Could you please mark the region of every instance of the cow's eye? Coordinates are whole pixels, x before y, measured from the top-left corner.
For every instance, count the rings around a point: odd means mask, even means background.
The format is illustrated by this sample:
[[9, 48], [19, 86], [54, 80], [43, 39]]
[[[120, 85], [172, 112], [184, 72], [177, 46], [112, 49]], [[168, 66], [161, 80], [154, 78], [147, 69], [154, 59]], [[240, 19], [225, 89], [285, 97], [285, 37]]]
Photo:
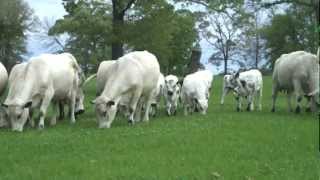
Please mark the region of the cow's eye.
[[22, 115], [20, 114], [16, 117], [19, 119], [20, 119]]

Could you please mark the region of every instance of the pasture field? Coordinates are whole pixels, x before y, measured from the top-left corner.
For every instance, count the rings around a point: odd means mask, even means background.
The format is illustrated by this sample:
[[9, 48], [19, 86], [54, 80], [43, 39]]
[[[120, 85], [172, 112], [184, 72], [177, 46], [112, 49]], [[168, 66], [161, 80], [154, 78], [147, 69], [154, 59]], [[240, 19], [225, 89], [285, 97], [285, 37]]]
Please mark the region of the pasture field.
[[279, 96], [276, 112], [271, 114], [271, 77], [264, 77], [263, 106], [262, 112], [235, 112], [235, 101], [230, 93], [227, 97], [224, 106], [220, 105], [222, 77], [215, 77], [211, 95], [208, 114], [204, 116], [199, 114], [195, 114], [185, 117], [180, 108], [176, 116], [166, 117], [163, 106], [159, 115], [148, 123], [138, 123], [130, 127], [124, 118], [117, 118], [112, 125], [112, 129], [98, 129], [96, 124], [93, 106], [88, 102], [95, 96], [95, 81], [90, 82], [86, 88], [86, 112], [79, 117], [76, 124], [70, 125], [69, 120], [59, 121], [55, 127], [46, 126], [43, 131], [28, 128], [22, 133], [12, 132], [6, 129], [0, 129], [0, 180], [26, 180], [30, 179], [41, 180], [47, 179], [68, 180], [122, 179], [139, 180], [175, 179], [179, 180], [210, 179], [239, 180], [309, 180], [319, 179], [319, 122], [318, 115], [303, 112], [299, 115], [287, 112], [286, 99], [283, 94]]

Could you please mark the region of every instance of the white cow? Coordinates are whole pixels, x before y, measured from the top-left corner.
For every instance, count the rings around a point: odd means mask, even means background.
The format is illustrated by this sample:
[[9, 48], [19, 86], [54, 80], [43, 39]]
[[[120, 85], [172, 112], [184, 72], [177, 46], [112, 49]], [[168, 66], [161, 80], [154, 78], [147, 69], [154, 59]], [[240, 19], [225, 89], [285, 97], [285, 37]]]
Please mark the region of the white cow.
[[273, 83], [272, 98], [273, 96], [272, 112], [276, 111], [275, 110], [275, 104], [278, 92], [283, 91], [287, 92], [288, 102], [289, 111], [292, 111], [291, 102], [291, 97], [293, 92], [296, 97], [297, 106], [296, 109], [296, 113], [301, 112], [300, 105], [303, 95], [307, 96], [311, 98], [311, 102], [310, 106], [307, 110], [313, 109], [314, 111], [317, 103], [319, 103], [319, 57], [309, 53], [302, 51], [297, 51], [288, 54], [284, 54], [276, 60], [273, 73]]
[[156, 91], [155, 90], [152, 96], [151, 103], [150, 115], [155, 116], [156, 116], [157, 109], [159, 104], [161, 100], [161, 97], [163, 94], [165, 83], [164, 75], [161, 72], [160, 75], [158, 79]]
[[[7, 84], [8, 78], [8, 73], [6, 69], [3, 65], [4, 64], [0, 63], [0, 97], [3, 94]], [[5, 112], [3, 108], [1, 106], [0, 108], [0, 127], [3, 127], [8, 126], [7, 120], [6, 120], [5, 116]]]
[[200, 71], [187, 75], [184, 79], [181, 92], [181, 98], [184, 109], [184, 115], [188, 115], [188, 113], [191, 113], [197, 110], [200, 110], [201, 114], [206, 114], [208, 106], [208, 102], [210, 95], [210, 91], [213, 79], [213, 75], [210, 71], [206, 70], [202, 70], [204, 71]]
[[178, 77], [174, 75], [167, 75], [165, 78], [164, 96], [165, 98], [166, 107], [167, 115], [175, 115], [177, 110], [178, 102], [180, 94], [180, 91], [181, 87], [179, 83], [178, 85]]
[[236, 97], [237, 103], [237, 111], [241, 111], [242, 107], [242, 98], [244, 97], [246, 98], [248, 102], [247, 111], [253, 111], [254, 109], [254, 102], [256, 97], [256, 106], [257, 104], [259, 110], [263, 109], [262, 108], [261, 101], [262, 97], [263, 81], [261, 71], [254, 69], [251, 70], [245, 71], [240, 73], [240, 72], [231, 75], [230, 80], [232, 86], [235, 93], [234, 93]]
[[[75, 123], [74, 111], [77, 87], [79, 86], [78, 74], [82, 71], [81, 70], [74, 57], [69, 53], [57, 54], [59, 55], [48, 54], [44, 54], [37, 57], [31, 58], [24, 69], [23, 75], [17, 76], [15, 81], [10, 86], [8, 95], [3, 105], [7, 108], [9, 118], [12, 126], [12, 130], [23, 131], [23, 127], [26, 121], [24, 117], [24, 109], [31, 107], [31, 110], [39, 106], [40, 108], [40, 116], [39, 127], [40, 129], [44, 128], [44, 121], [49, 104], [53, 99], [56, 101], [69, 99], [71, 111], [71, 122]], [[53, 116], [51, 120], [52, 125], [56, 123], [57, 103], [53, 103]]]
[[146, 104], [145, 114], [143, 120], [145, 121], [149, 121], [149, 109], [150, 109], [152, 93], [156, 90], [157, 82], [160, 72], [159, 64], [157, 58], [152, 54], [147, 51], [136, 51], [127, 54], [119, 58], [112, 66], [112, 70], [109, 77], [107, 78], [103, 92], [94, 100], [99, 128], [110, 128], [115, 116], [117, 110], [117, 106], [122, 96], [127, 95], [130, 97], [129, 108], [130, 113], [129, 122], [134, 123], [136, 119], [138, 122], [143, 103]]

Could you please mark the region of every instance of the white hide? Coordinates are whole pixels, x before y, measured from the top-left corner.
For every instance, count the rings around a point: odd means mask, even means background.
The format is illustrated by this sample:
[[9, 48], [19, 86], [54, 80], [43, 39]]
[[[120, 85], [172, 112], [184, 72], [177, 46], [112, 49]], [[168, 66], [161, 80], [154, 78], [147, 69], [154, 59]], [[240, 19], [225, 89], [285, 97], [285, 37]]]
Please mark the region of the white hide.
[[130, 114], [129, 118], [129, 122], [133, 123], [140, 120], [141, 109], [145, 103], [146, 107], [143, 121], [149, 121], [149, 109], [150, 109], [152, 93], [157, 88], [157, 81], [160, 73], [160, 69], [158, 61], [156, 57], [147, 51], [136, 51], [127, 54], [121, 57], [112, 65], [112, 69], [109, 76], [106, 81], [104, 89], [102, 92], [94, 101], [96, 108], [96, 112], [99, 128], [107, 128], [111, 127], [111, 124], [114, 119], [120, 99], [124, 95], [130, 97], [128, 105]]

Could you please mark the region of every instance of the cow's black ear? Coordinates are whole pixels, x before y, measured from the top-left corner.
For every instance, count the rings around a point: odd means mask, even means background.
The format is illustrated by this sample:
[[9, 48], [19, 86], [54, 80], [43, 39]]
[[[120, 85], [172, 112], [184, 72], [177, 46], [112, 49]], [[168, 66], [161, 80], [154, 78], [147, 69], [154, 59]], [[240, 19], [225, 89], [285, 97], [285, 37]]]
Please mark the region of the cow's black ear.
[[107, 104], [107, 106], [111, 106], [115, 105], [115, 102], [113, 101], [108, 101]]
[[239, 72], [238, 72], [235, 74], [235, 78], [238, 78], [239, 76]]
[[8, 105], [4, 103], [2, 103], [2, 106], [6, 108], [8, 107]]
[[31, 107], [32, 103], [32, 101], [27, 102], [24, 106], [24, 108], [28, 108]]
[[245, 87], [246, 85], [246, 81], [242, 80], [240, 81], [242, 86]]

